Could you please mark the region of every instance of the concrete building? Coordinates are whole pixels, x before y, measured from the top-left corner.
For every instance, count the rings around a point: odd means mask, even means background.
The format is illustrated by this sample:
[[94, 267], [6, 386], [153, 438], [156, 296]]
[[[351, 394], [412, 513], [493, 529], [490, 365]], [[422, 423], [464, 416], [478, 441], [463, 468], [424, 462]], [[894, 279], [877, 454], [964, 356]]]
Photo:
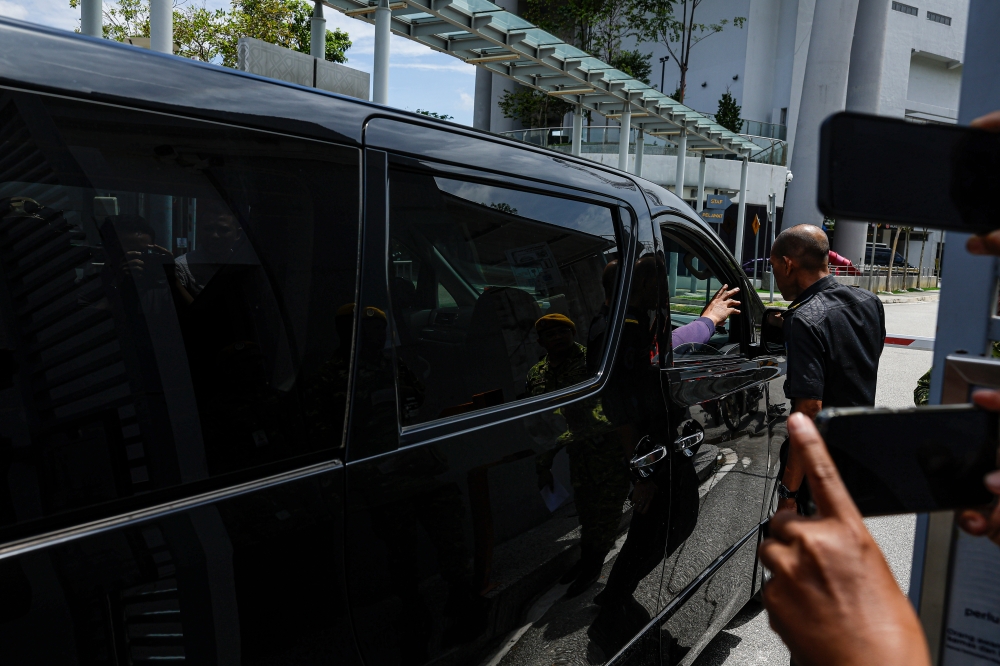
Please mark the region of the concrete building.
[[[688, 72], [685, 105], [711, 115], [727, 89], [742, 107], [745, 134], [762, 134], [787, 140], [787, 163], [795, 176], [786, 193], [785, 222], [822, 224], [822, 217], [815, 205], [819, 124], [828, 114], [845, 109], [909, 119], [914, 122], [956, 123], [969, 0], [741, 0], [702, 0], [696, 20], [707, 24], [729, 19], [722, 32], [710, 36], [693, 48]], [[476, 126], [495, 131], [513, 130], [514, 121], [503, 118], [495, 104], [509, 82], [482, 70], [477, 77]], [[671, 93], [679, 84], [679, 70], [672, 58], [661, 65], [660, 58], [669, 54], [663, 44], [640, 44], [638, 49], [652, 54], [651, 83]], [[863, 256], [867, 225], [840, 223], [834, 236], [834, 248], [857, 262]], [[655, 180], [672, 177], [673, 169], [652, 169], [645, 175]], [[935, 257], [940, 233], [930, 232], [927, 253]], [[498, 0], [510, 11], [517, 11], [517, 0]], [[731, 24], [735, 16], [748, 19], [742, 29]], [[920, 243], [913, 240], [910, 255], [920, 255]], [[888, 231], [882, 230], [878, 241], [883, 243]]]

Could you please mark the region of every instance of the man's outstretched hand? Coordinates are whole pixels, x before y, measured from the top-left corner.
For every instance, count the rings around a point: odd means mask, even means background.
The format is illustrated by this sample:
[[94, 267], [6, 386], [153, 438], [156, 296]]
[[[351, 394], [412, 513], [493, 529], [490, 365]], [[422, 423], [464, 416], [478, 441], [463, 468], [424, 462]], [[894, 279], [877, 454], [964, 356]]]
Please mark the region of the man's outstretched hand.
[[903, 666], [927, 666], [931, 661], [917, 614], [899, 588], [879, 548], [867, 530], [813, 422], [801, 412], [789, 416], [788, 427], [791, 445], [803, 462], [818, 513], [816, 517], [801, 517], [790, 511], [779, 511], [770, 522], [770, 537], [759, 546], [760, 562], [774, 574], [762, 592], [771, 626], [788, 645], [795, 663], [801, 666]]
[[728, 289], [728, 285], [723, 285], [717, 292], [713, 298], [702, 312], [701, 316], [710, 318], [716, 326], [721, 325], [731, 314], [740, 314], [739, 306], [742, 304], [733, 298], [739, 292], [739, 288]]

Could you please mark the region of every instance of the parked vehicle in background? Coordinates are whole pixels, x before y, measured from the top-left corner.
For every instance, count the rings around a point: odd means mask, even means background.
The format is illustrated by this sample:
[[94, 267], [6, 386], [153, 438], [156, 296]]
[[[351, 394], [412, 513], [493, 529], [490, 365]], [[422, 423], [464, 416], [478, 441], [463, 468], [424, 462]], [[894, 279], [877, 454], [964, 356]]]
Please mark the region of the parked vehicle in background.
[[[5, 473], [0, 481], [0, 640], [5, 664], [87, 663], [308, 664], [646, 663], [691, 661], [761, 586], [755, 546], [771, 510], [788, 405], [783, 393], [784, 348], [760, 340], [764, 306], [721, 241], [688, 205], [663, 188], [600, 165], [420, 116], [163, 54], [0, 19], [6, 66], [0, 70], [0, 446]], [[669, 330], [697, 316], [722, 284], [740, 285], [743, 307], [706, 344], [671, 350]], [[584, 549], [602, 556], [601, 579], [572, 588], [574, 567]], [[645, 514], [633, 507], [625, 462], [636, 476], [656, 482], [654, 500]], [[559, 336], [539, 338], [534, 326], [546, 314], [563, 324]], [[570, 360], [554, 381], [544, 358], [557, 353]], [[626, 597], [597, 599], [611, 576]], [[616, 621], [594, 630], [599, 603]]]
[[[865, 260], [867, 264], [873, 264], [877, 266], [888, 266], [891, 249], [887, 247], [874, 246], [874, 262], [872, 259], [872, 253], [873, 249], [870, 243], [866, 248], [866, 253]], [[907, 263], [902, 253], [896, 252], [893, 261], [893, 266], [911, 268], [916, 268]]]

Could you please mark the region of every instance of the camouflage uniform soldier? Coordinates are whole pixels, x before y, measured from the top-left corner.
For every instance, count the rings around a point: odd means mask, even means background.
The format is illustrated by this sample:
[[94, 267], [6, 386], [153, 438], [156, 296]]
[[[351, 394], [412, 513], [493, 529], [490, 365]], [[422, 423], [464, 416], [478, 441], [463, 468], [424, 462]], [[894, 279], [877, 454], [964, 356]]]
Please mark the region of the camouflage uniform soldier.
[[[581, 560], [560, 582], [572, 584], [567, 592], [568, 598], [584, 592], [599, 577], [605, 557], [611, 548], [619, 528], [623, 504], [629, 490], [629, 482], [623, 459], [623, 454], [615, 428], [605, 417], [599, 399], [590, 399], [576, 402], [559, 410], [568, 427], [557, 439], [557, 445], [535, 458], [540, 487], [553, 485], [551, 470], [554, 457], [562, 447], [566, 447], [569, 459], [574, 498], [581, 525]], [[561, 389], [584, 381], [594, 374], [587, 369], [586, 348], [572, 340], [577, 328], [571, 319], [559, 314], [551, 314], [540, 318], [535, 325], [540, 344], [547, 350], [548, 355], [532, 367], [527, 376], [527, 392], [533, 396]]]

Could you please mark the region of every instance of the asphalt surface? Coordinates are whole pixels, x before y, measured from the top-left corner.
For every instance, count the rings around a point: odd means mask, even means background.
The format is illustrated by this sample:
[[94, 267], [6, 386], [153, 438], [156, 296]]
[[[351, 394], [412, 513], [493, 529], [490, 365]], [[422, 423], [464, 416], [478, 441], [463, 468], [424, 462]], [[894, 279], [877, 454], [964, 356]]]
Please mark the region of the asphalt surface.
[[[769, 627], [766, 613], [760, 605], [750, 602], [705, 649], [696, 662], [696, 666], [734, 666], [748, 664], [788, 665], [789, 653], [779, 638]], [[932, 364], [932, 352], [886, 347], [880, 361], [876, 403], [880, 406], [901, 407], [912, 405], [912, 392], [917, 380]], [[915, 520], [914, 515], [867, 519], [866, 524], [884, 553], [897, 580], [905, 592], [909, 583]], [[931, 337], [935, 335], [938, 302], [921, 302], [909, 304], [885, 304], [887, 333]]]

